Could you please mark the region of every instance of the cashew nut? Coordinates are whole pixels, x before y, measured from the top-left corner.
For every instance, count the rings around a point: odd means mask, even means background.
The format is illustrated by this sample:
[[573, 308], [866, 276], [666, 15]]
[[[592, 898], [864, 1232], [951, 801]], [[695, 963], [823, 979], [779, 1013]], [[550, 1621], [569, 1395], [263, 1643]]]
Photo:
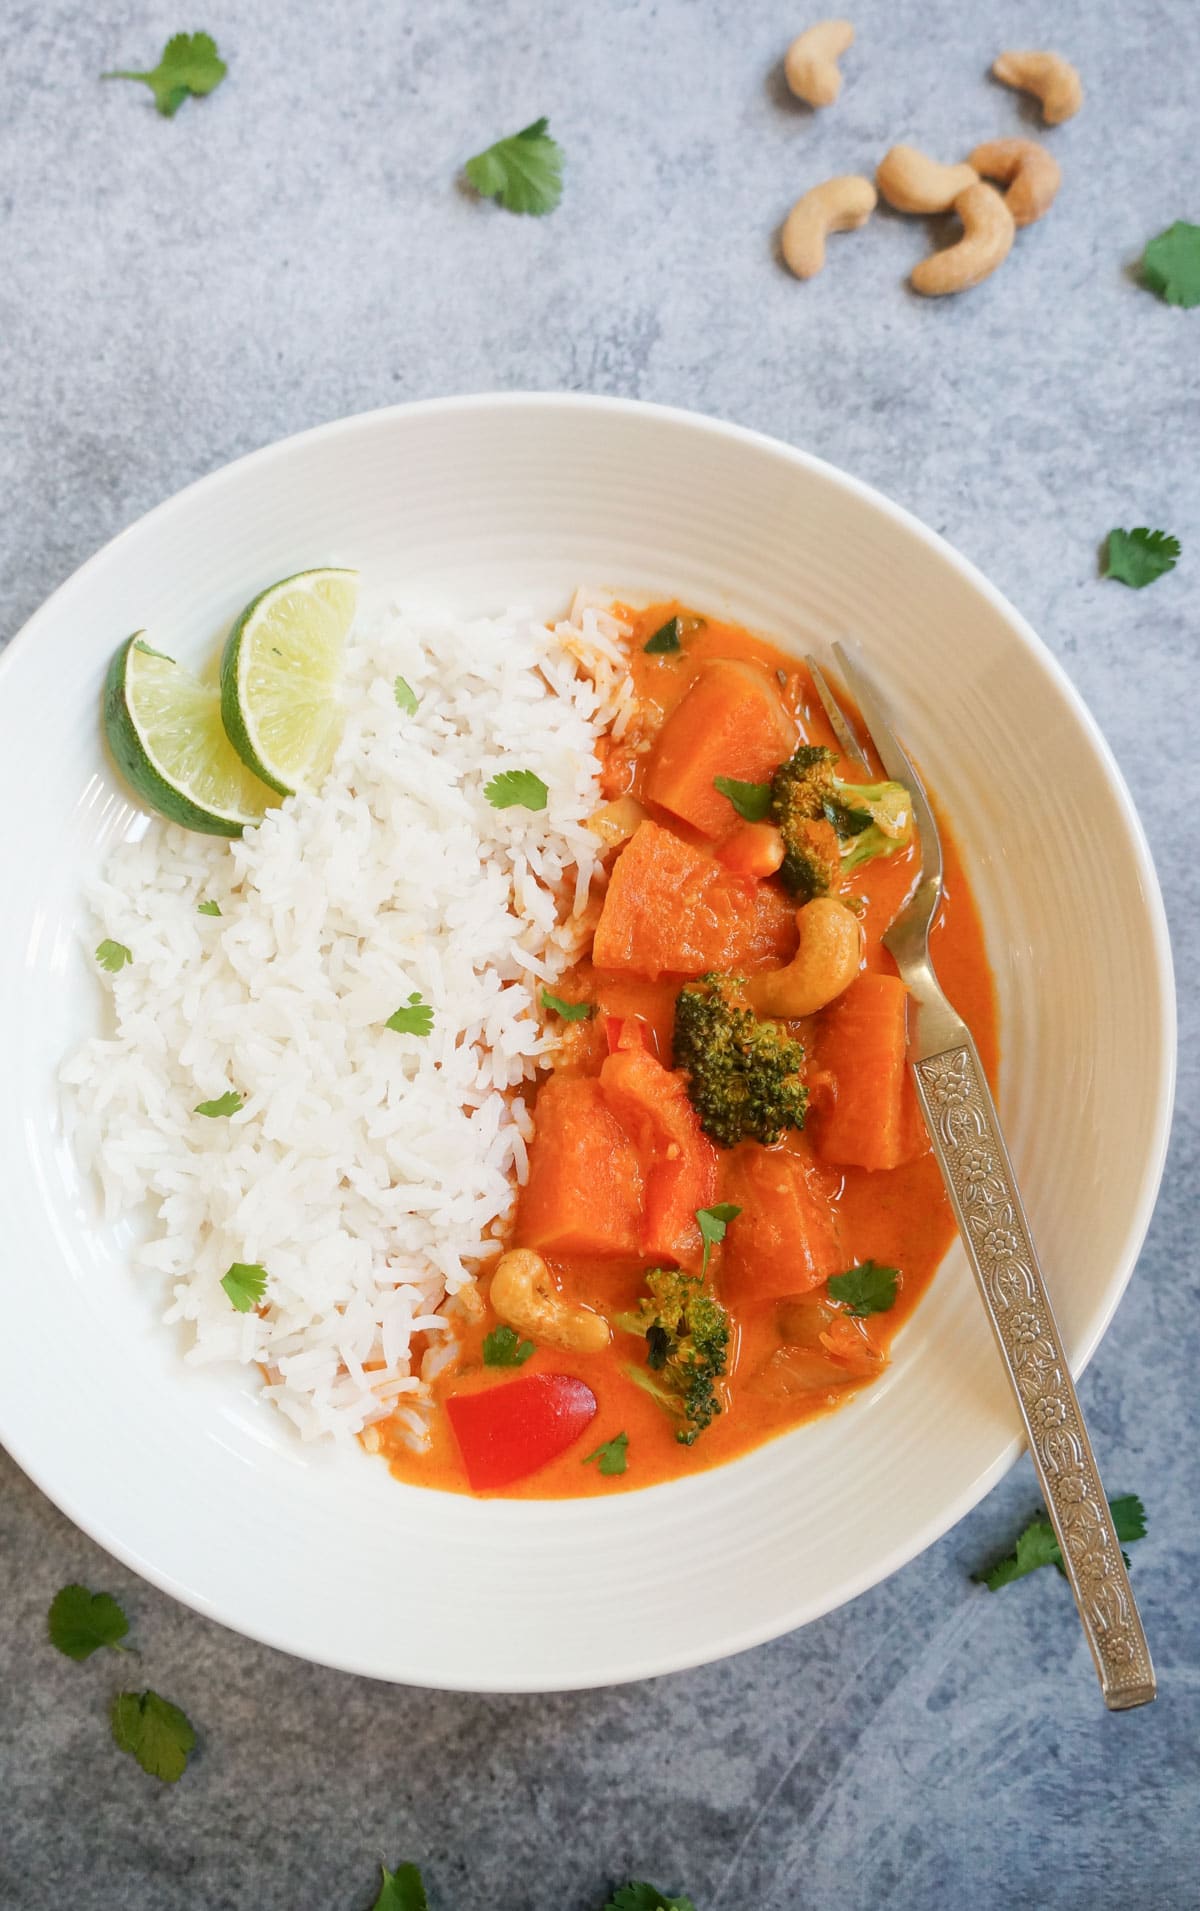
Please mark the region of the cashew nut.
[[876, 189], [866, 177], [846, 174], [824, 182], [805, 193], [792, 209], [782, 229], [781, 248], [785, 263], [798, 278], [808, 279], [820, 272], [825, 262], [825, 241], [828, 233], [858, 229], [866, 222], [877, 203]]
[[1005, 51], [993, 62], [992, 75], [1005, 85], [1033, 94], [1041, 103], [1043, 118], [1047, 124], [1059, 124], [1078, 113], [1083, 100], [1082, 83], [1077, 68], [1053, 51]]
[[875, 176], [879, 190], [889, 204], [903, 213], [932, 214], [947, 211], [958, 194], [977, 182], [978, 174], [972, 164], [943, 165], [911, 146], [900, 144], [891, 148], [880, 163]]
[[558, 1291], [545, 1261], [533, 1251], [517, 1249], [502, 1254], [492, 1278], [490, 1296], [495, 1313], [507, 1324], [541, 1343], [570, 1352], [593, 1353], [601, 1351], [610, 1341], [610, 1325], [601, 1314], [568, 1302]]
[[831, 19], [819, 22], [805, 30], [794, 40], [785, 57], [784, 68], [787, 84], [794, 95], [815, 109], [833, 104], [839, 96], [843, 77], [835, 62], [854, 42], [855, 30], [847, 20]]
[[953, 206], [965, 230], [959, 242], [921, 261], [911, 274], [911, 285], [920, 294], [933, 297], [959, 292], [978, 284], [1003, 262], [1011, 248], [1015, 234], [1014, 219], [1000, 194], [992, 187], [978, 181], [956, 196]]
[[747, 1001], [756, 1013], [792, 1019], [812, 1014], [838, 997], [859, 972], [862, 950], [862, 932], [856, 915], [840, 900], [827, 896], [814, 899], [797, 910], [796, 920], [801, 940], [797, 953], [788, 966], [750, 978], [743, 989]]
[[1036, 142], [1020, 138], [1005, 138], [982, 143], [971, 153], [969, 163], [977, 173], [1006, 185], [1005, 201], [1017, 228], [1028, 226], [1042, 217], [1053, 203], [1061, 182], [1061, 171], [1057, 162], [1048, 150]]

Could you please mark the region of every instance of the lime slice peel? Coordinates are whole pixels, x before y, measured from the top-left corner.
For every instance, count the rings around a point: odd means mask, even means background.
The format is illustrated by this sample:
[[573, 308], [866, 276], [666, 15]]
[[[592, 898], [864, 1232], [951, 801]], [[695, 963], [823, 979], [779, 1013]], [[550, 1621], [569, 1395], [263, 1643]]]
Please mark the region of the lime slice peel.
[[300, 573], [271, 586], [256, 597], [237, 620], [226, 644], [221, 665], [221, 715], [229, 739], [247, 769], [281, 795], [318, 787], [331, 766], [341, 734], [343, 715], [336, 695], [345, 640], [356, 610], [358, 575], [349, 569], [323, 568]]
[[107, 672], [103, 702], [104, 730], [114, 760], [134, 792], [152, 809], [186, 828], [208, 834], [237, 838], [247, 825], [256, 824], [278, 797], [248, 770], [230, 744], [222, 725], [219, 689], [203, 683], [145, 640], [139, 631], [118, 648]]

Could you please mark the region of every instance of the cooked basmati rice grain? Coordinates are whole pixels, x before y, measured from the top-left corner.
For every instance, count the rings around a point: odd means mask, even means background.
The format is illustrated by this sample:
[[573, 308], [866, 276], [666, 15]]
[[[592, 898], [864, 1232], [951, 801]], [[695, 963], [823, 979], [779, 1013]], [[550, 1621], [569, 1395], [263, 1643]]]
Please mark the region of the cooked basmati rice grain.
[[[425, 1335], [424, 1373], [434, 1373], [449, 1325], [436, 1311], [448, 1295], [467, 1295], [510, 1215], [533, 1127], [520, 1085], [532, 1081], [556, 1039], [542, 1031], [539, 998], [581, 952], [601, 847], [585, 821], [598, 802], [596, 741], [627, 722], [632, 704], [620, 622], [587, 592], [578, 593], [570, 618], [550, 630], [522, 613], [463, 623], [385, 616], [352, 635], [344, 673], [345, 735], [321, 793], [292, 796], [232, 845], [153, 820], [116, 851], [90, 893], [89, 947], [106, 935], [127, 944], [133, 962], [102, 981], [111, 993], [116, 1032], [89, 1041], [64, 1067], [67, 1124], [82, 1165], [98, 1176], [109, 1223], [147, 1205], [155, 1226], [136, 1263], [172, 1284], [165, 1320], [189, 1325], [188, 1361], [257, 1364], [267, 1376], [264, 1392], [306, 1437], [355, 1434], [394, 1411], [410, 1438], [420, 1438], [425, 1384], [411, 1368], [412, 1335]], [[532, 770], [549, 790], [546, 810], [494, 809], [482, 793], [491, 776], [511, 767]], [[269, 1279], [261, 1311], [235, 1312], [220, 1282], [232, 1262], [262, 1263]], [[428, 1037], [389, 1031], [386, 1020], [415, 993], [434, 1013]], [[196, 1117], [196, 1104], [236, 1088], [244, 1101], [231, 1118]], [[396, 706], [397, 674], [415, 691], [415, 713]], [[220, 917], [198, 914], [200, 901], [218, 902]]]

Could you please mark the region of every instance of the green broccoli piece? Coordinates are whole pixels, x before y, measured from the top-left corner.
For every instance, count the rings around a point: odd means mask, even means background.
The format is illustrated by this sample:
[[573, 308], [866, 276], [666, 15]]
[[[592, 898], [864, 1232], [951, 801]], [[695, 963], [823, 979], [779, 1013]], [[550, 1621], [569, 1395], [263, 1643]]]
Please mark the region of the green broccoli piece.
[[805, 1050], [774, 1021], [760, 1021], [739, 999], [740, 979], [710, 973], [683, 987], [676, 999], [673, 1064], [687, 1074], [687, 1092], [706, 1135], [727, 1148], [750, 1136], [768, 1146], [778, 1142], [788, 1128], [803, 1128], [809, 1091], [799, 1076]]
[[729, 1317], [710, 1292], [703, 1277], [671, 1269], [657, 1269], [646, 1273], [647, 1294], [634, 1312], [616, 1316], [616, 1325], [645, 1339], [647, 1371], [628, 1366], [627, 1374], [679, 1422], [676, 1439], [690, 1447], [722, 1409], [716, 1384], [725, 1373], [729, 1341]]
[[870, 859], [895, 853], [911, 840], [913, 824], [911, 798], [903, 783], [887, 780], [869, 784], [847, 783], [834, 774], [835, 752], [821, 746], [802, 745], [776, 772], [771, 784], [771, 815], [784, 837], [785, 855], [779, 874], [788, 890], [806, 900], [835, 891], [844, 877]]

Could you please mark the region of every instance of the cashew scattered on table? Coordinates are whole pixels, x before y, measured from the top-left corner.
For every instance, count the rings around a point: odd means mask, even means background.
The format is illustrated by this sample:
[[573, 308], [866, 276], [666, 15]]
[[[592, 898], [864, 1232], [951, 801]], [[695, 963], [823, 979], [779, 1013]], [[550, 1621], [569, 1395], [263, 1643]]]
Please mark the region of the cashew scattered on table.
[[854, 913], [840, 900], [827, 896], [814, 899], [797, 910], [796, 920], [800, 938], [798, 952], [787, 966], [748, 979], [743, 990], [747, 1001], [757, 1014], [793, 1018], [809, 1015], [826, 1006], [845, 990], [858, 974], [862, 955], [862, 930]]
[[510, 1326], [540, 1343], [570, 1352], [589, 1353], [601, 1351], [610, 1341], [610, 1327], [603, 1315], [570, 1302], [557, 1290], [549, 1269], [541, 1256], [530, 1250], [516, 1249], [502, 1254], [492, 1278], [490, 1296], [495, 1313]]
[[870, 180], [857, 174], [836, 177], [810, 189], [793, 207], [782, 229], [781, 248], [785, 263], [798, 278], [807, 279], [819, 273], [825, 262], [825, 241], [829, 233], [859, 229], [866, 222], [877, 203], [876, 191]]
[[845, 19], [830, 19], [819, 22], [805, 30], [794, 40], [785, 57], [784, 67], [787, 84], [793, 94], [814, 108], [829, 106], [837, 100], [844, 79], [835, 61], [854, 43], [855, 28]]
[[904, 213], [932, 214], [947, 211], [959, 193], [978, 181], [978, 174], [972, 164], [941, 164], [912, 146], [901, 144], [891, 148], [880, 163], [875, 177], [879, 192], [896, 209]]
[[1051, 153], [1037, 142], [1021, 138], [1002, 138], [983, 143], [973, 150], [968, 161], [978, 174], [1008, 186], [1004, 198], [1017, 228], [1028, 226], [1042, 217], [1053, 203], [1061, 182], [1061, 169]]
[[993, 63], [992, 74], [1005, 85], [1030, 93], [1039, 99], [1046, 124], [1059, 124], [1078, 113], [1083, 100], [1082, 83], [1077, 69], [1059, 54], [1049, 51], [1004, 51]]
[[975, 183], [957, 196], [953, 206], [965, 230], [959, 242], [922, 260], [911, 273], [911, 285], [920, 294], [936, 298], [976, 286], [1002, 263], [1012, 247], [1015, 234], [1014, 219], [1000, 194], [990, 185]]

